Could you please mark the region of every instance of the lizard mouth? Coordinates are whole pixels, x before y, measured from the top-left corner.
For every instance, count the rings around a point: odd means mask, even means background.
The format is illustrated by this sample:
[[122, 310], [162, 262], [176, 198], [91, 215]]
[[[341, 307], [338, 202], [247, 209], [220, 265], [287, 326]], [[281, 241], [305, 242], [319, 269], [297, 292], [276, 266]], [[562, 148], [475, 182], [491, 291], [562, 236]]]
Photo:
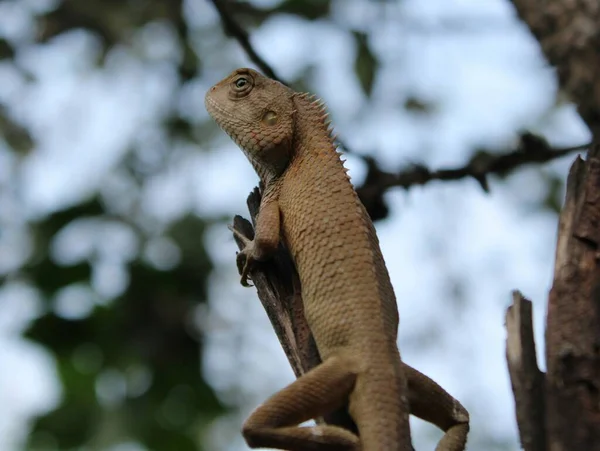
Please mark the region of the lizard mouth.
[[205, 106], [210, 115], [216, 120], [218, 119], [212, 114], [214, 111], [218, 111], [220, 114], [224, 114], [227, 115], [228, 113], [221, 108], [218, 104], [211, 96], [210, 91], [206, 94], [205, 99]]
[[209, 90], [205, 97], [205, 107], [209, 114], [221, 128], [224, 122], [226, 117], [228, 123], [239, 123], [240, 121], [234, 115], [234, 114], [222, 107], [211, 95]]

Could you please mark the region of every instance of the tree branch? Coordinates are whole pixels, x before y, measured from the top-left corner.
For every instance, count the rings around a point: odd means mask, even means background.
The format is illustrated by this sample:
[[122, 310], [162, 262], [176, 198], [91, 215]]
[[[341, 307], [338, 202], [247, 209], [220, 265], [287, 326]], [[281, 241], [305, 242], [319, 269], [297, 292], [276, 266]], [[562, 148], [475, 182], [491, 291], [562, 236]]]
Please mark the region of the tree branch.
[[356, 189], [373, 220], [383, 219], [387, 214], [387, 208], [383, 199], [383, 194], [391, 187], [401, 187], [407, 189], [416, 185], [423, 185], [434, 180], [443, 181], [454, 181], [466, 178], [472, 178], [476, 180], [484, 191], [489, 192], [488, 176], [493, 175], [504, 176], [521, 167], [528, 164], [549, 162], [573, 152], [585, 150], [590, 144], [586, 144], [570, 147], [554, 149], [542, 138], [528, 133], [523, 133], [517, 150], [504, 154], [492, 154], [484, 151], [476, 153], [467, 164], [461, 167], [441, 169], [432, 171], [422, 165], [417, 164], [398, 173], [383, 171], [371, 157], [364, 157], [368, 167], [367, 176], [362, 186]]
[[248, 56], [264, 74], [273, 79], [287, 85], [288, 84], [277, 75], [272, 67], [258, 54], [252, 46], [249, 40], [249, 36], [246, 30], [235, 20], [223, 1], [219, 0], [211, 0], [221, 19], [225, 32], [237, 40]]
[[544, 374], [538, 369], [537, 362], [532, 320], [532, 303], [523, 297], [519, 291], [512, 291], [513, 303], [507, 310], [506, 317], [507, 338], [506, 347], [506, 355], [512, 388], [514, 394], [517, 420], [521, 442], [524, 451], [546, 451], [546, 445]]

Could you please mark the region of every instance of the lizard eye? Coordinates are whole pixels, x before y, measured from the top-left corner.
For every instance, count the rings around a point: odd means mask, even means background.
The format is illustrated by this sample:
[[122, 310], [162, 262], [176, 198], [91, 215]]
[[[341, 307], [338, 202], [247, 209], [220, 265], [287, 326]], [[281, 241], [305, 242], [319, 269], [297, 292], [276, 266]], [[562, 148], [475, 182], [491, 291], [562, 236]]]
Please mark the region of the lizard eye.
[[239, 99], [244, 97], [249, 94], [252, 90], [254, 86], [254, 82], [253, 78], [249, 75], [243, 74], [238, 74], [231, 82], [229, 92], [230, 98], [235, 99]]
[[248, 83], [248, 81], [246, 78], [242, 77], [239, 77], [234, 83], [236, 88], [241, 89], [245, 87]]

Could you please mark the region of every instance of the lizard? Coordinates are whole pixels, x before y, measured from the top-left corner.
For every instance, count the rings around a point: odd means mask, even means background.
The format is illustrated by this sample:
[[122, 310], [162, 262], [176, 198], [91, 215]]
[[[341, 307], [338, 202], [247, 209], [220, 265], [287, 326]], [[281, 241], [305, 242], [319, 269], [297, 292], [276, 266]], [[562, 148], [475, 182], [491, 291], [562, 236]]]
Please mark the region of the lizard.
[[[238, 256], [242, 284], [248, 286], [249, 271], [257, 262], [267, 260], [276, 250], [281, 239], [289, 251], [299, 274], [304, 312], [322, 362], [275, 394], [253, 412], [243, 425], [242, 433], [250, 448], [268, 447], [296, 451], [412, 451], [408, 417], [407, 366], [402, 363], [397, 344], [397, 333], [399, 318], [396, 300], [374, 227], [351, 182], [337, 148], [324, 103], [308, 93], [300, 93], [251, 69], [240, 68], [210, 88], [204, 98], [208, 113], [244, 152], [265, 187], [256, 223], [254, 239], [245, 241], [245, 246]], [[468, 413], [457, 403], [459, 422], [446, 428], [446, 434], [438, 445], [438, 450], [457, 451], [464, 449], [468, 427]], [[326, 414], [346, 404], [359, 434], [333, 425], [299, 426], [306, 421]]]
[[[255, 286], [259, 298], [268, 316], [295, 375], [299, 377], [322, 362], [305, 318], [298, 274], [288, 251], [281, 241], [279, 248], [275, 255], [267, 261], [250, 269], [249, 273]], [[468, 413], [461, 404], [433, 380], [403, 362], [407, 378], [410, 413], [437, 426], [447, 434], [439, 444], [438, 450], [455, 450], [463, 448], [468, 430]], [[235, 215], [233, 223], [234, 238], [240, 250], [244, 248], [248, 240], [254, 237], [253, 225], [241, 216]], [[316, 419], [317, 423], [324, 422], [337, 425], [356, 432], [356, 426], [347, 413], [347, 404], [330, 414]], [[260, 188], [256, 187], [248, 196], [247, 203], [252, 220], [255, 225], [261, 199]], [[244, 269], [238, 268], [240, 272]]]

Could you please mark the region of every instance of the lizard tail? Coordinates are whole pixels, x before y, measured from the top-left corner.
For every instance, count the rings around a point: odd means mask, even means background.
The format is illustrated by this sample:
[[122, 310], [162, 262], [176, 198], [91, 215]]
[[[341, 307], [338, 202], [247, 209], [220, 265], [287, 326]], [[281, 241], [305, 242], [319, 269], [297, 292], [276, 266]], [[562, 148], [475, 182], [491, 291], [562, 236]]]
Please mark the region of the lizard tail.
[[350, 412], [358, 427], [363, 451], [412, 451], [408, 415], [408, 391], [407, 384], [400, 365], [391, 365], [387, 361], [385, 366], [381, 365], [381, 370], [374, 366], [370, 367], [368, 371], [357, 376], [354, 390], [350, 397]]

